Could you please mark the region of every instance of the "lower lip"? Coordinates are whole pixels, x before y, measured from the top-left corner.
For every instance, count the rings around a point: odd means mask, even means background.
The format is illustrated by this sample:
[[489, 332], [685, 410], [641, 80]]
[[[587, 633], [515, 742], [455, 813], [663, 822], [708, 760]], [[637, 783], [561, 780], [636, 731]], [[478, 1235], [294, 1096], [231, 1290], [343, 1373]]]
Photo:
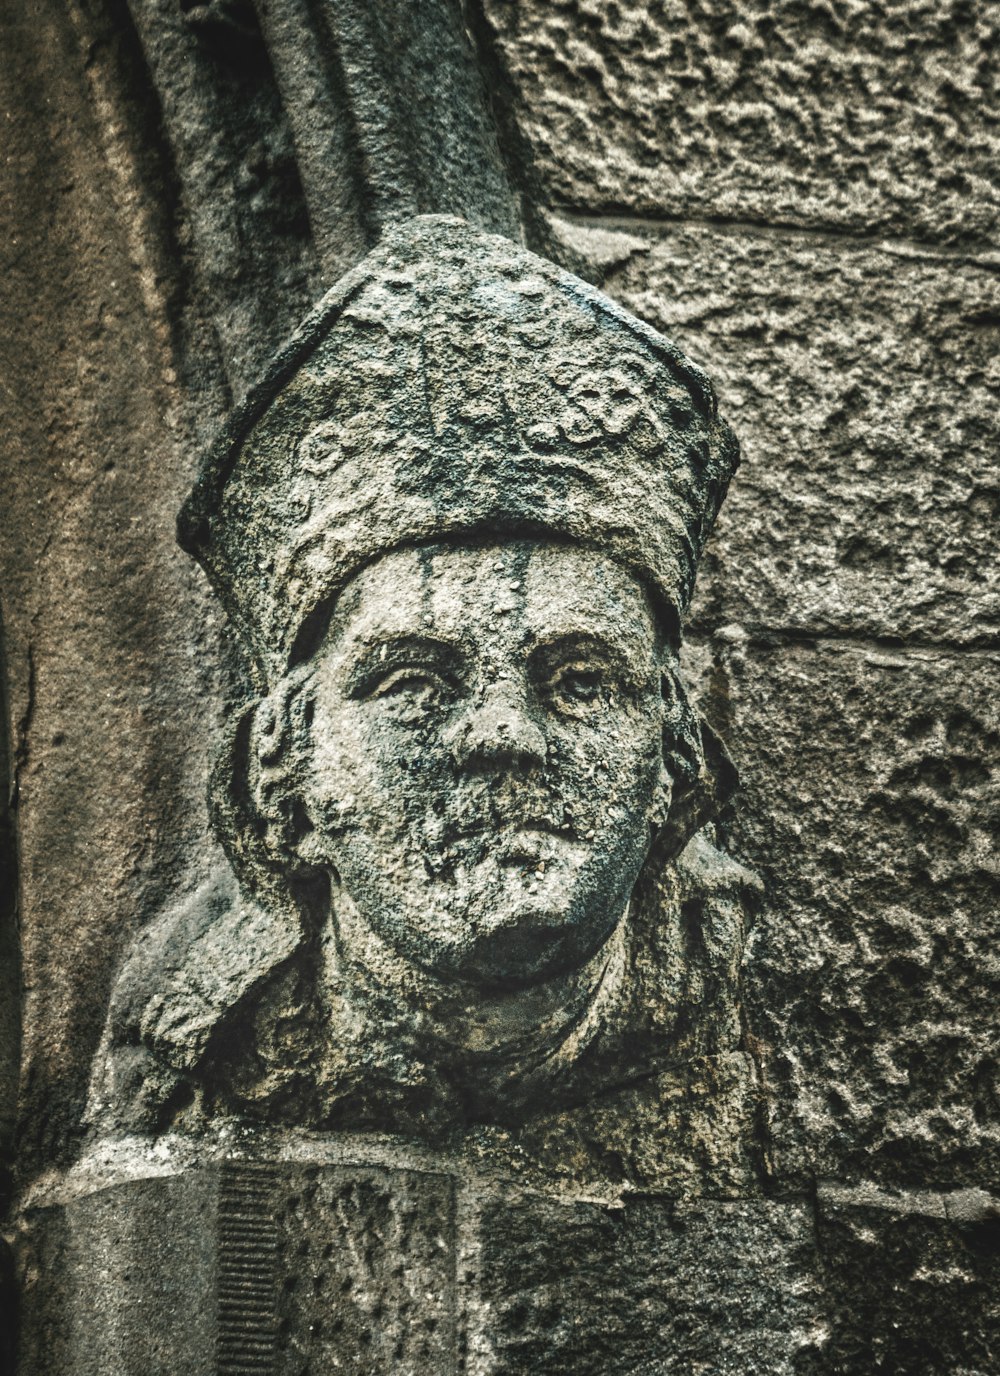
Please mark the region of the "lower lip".
[[516, 832], [498, 843], [495, 854], [499, 863], [504, 866], [517, 866], [532, 865], [550, 859], [558, 849], [569, 843], [569, 838], [547, 831], [524, 829]]

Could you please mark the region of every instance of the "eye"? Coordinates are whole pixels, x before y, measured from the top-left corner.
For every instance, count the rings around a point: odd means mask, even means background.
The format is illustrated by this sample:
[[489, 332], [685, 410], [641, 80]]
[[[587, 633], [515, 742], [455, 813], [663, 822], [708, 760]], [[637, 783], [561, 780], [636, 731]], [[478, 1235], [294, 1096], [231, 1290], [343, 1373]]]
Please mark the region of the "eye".
[[424, 666], [403, 666], [392, 670], [376, 681], [369, 691], [368, 696], [425, 708], [433, 707], [451, 696], [451, 685], [438, 673]]
[[607, 676], [602, 668], [585, 665], [570, 665], [557, 672], [550, 684], [550, 694], [557, 706], [576, 711], [593, 707], [601, 702], [608, 690]]

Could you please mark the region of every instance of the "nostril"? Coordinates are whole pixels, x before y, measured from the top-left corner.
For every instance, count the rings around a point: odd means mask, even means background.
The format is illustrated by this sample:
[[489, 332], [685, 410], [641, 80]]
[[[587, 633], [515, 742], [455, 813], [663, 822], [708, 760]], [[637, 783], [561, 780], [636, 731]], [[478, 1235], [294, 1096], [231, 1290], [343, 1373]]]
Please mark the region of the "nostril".
[[479, 711], [452, 736], [450, 743], [458, 762], [468, 768], [476, 769], [507, 768], [513, 765], [519, 768], [529, 768], [544, 763], [546, 756], [546, 744], [542, 730], [526, 715], [513, 716], [509, 710], [501, 712], [487, 709]]

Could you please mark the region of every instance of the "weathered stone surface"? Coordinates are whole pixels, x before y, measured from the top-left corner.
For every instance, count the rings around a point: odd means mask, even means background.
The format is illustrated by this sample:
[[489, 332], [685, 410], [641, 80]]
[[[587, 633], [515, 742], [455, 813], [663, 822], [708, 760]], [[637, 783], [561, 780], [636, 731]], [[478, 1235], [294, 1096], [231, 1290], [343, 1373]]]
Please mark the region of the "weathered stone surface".
[[640, 1189], [681, 1196], [754, 1197], [761, 1192], [764, 1175], [761, 1124], [764, 1108], [756, 1065], [746, 1051], [734, 1051], [725, 1056], [693, 1060], [670, 1072], [594, 1096], [591, 1101], [568, 1109], [540, 1108], [514, 1131], [493, 1125], [474, 1125], [462, 1140], [462, 1156], [482, 1172], [515, 1181], [519, 1187], [555, 1191], [568, 1197], [582, 1192], [609, 1199]]
[[586, 1202], [559, 1204], [528, 1196], [482, 1204], [458, 1264], [469, 1293], [466, 1322], [467, 1370], [477, 1376], [607, 1376], [680, 1376], [695, 1371], [711, 1376], [792, 1376], [818, 1350], [825, 1336], [820, 1288], [817, 1282], [812, 1211], [807, 1204], [687, 1202], [639, 1198], [617, 1209]]
[[766, 887], [744, 970], [751, 1029], [760, 1051], [769, 1107], [772, 1168], [781, 1189], [817, 1176], [843, 1180], [870, 1178], [912, 1187], [996, 1186], [999, 1180], [1000, 983], [995, 930], [1000, 800], [1000, 725], [996, 689], [999, 661], [991, 654], [944, 655], [933, 651], [885, 651], [852, 645], [747, 643], [735, 629], [702, 657], [703, 706], [729, 741], [743, 778], [743, 795], [730, 832], [730, 844], [759, 868]]
[[[14, 1134], [16, 1129], [21, 1033], [20, 1000], [20, 943], [17, 925], [17, 868], [13, 810], [11, 806], [11, 777], [5, 694], [6, 685], [0, 684], [0, 1209], [5, 1207], [10, 1194]], [[0, 624], [0, 648], [3, 644], [2, 624]], [[0, 1294], [4, 1288], [0, 1279]], [[0, 1314], [3, 1302], [0, 1297]]]
[[[319, 266], [292, 135], [271, 61], [251, 5], [217, 3], [164, 4], [161, 0], [138, 0], [128, 7], [128, 22], [110, 26], [129, 47], [126, 69], [131, 80], [145, 91], [143, 106], [129, 111], [122, 133], [158, 155], [162, 165], [153, 191], [172, 229], [142, 236], [162, 243], [176, 283], [171, 313], [184, 398], [204, 414], [194, 422], [200, 435], [208, 434], [218, 418], [203, 426], [213, 399], [204, 386], [219, 368], [236, 395], [243, 391], [292, 325], [314, 289]], [[80, 40], [98, 47], [105, 37], [93, 15], [80, 20]], [[354, 187], [342, 184], [333, 212], [352, 209]], [[356, 226], [344, 215], [343, 251], [354, 249]], [[115, 72], [107, 94], [115, 94], [123, 78]]]
[[824, 1183], [810, 1200], [697, 1200], [638, 1194], [614, 1203], [585, 1196], [554, 1198], [472, 1176], [394, 1166], [311, 1161], [299, 1142], [296, 1161], [230, 1159], [220, 1165], [159, 1178], [137, 1178], [30, 1210], [23, 1221], [23, 1369], [49, 1376], [224, 1376], [231, 1371], [294, 1376], [337, 1370], [360, 1376], [521, 1376], [526, 1372], [632, 1376], [699, 1371], [726, 1376], [852, 1376], [878, 1371], [938, 1376], [991, 1372], [997, 1355], [998, 1202], [981, 1190], [901, 1192]]
[[630, 308], [675, 339], [717, 379], [722, 404], [737, 420], [745, 458], [702, 568], [694, 615], [700, 622], [982, 645], [995, 644], [1000, 636], [1000, 575], [994, 549], [1000, 506], [1000, 428], [995, 401], [1000, 379], [1000, 276], [959, 258], [929, 257], [796, 235], [675, 228], [647, 234], [615, 234], [558, 221], [562, 245], [574, 262]]
[[456, 1329], [454, 1184], [448, 1177], [397, 1170], [234, 1161], [160, 1178], [139, 1178], [26, 1212], [20, 1249], [22, 1308], [21, 1370], [53, 1376], [213, 1376], [248, 1371], [288, 1376], [335, 1370], [369, 1376], [391, 1371], [402, 1376], [437, 1376], [455, 1370]]
[[277, 1204], [281, 1284], [277, 1299], [276, 1376], [335, 1370], [353, 1376], [390, 1372], [403, 1376], [444, 1376], [456, 1369], [455, 1210], [453, 1182], [446, 1177], [413, 1173], [306, 1167], [282, 1178]]
[[[24, 1176], [71, 1153], [80, 1128], [90, 1069], [122, 940], [200, 863], [206, 835], [205, 779], [225, 656], [206, 589], [174, 543], [174, 513], [191, 475], [191, 457], [179, 442], [177, 380], [168, 309], [173, 282], [165, 272], [142, 159], [135, 155], [139, 118], [107, 32], [84, 66], [73, 12], [64, 6], [5, 5], [0, 55], [5, 147], [0, 187], [5, 272], [0, 344], [4, 381], [0, 403], [2, 535], [0, 557], [13, 793], [20, 863], [19, 915], [24, 997], [20, 1167]], [[205, 364], [206, 406], [213, 370]]]
[[856, 233], [892, 233], [939, 240], [990, 241], [1000, 218], [1000, 193], [996, 179], [1000, 138], [997, 114], [998, 20], [990, 0], [895, 0], [890, 4], [829, 5], [817, 0], [730, 0], [719, 3], [578, 0], [485, 0], [510, 92], [513, 120], [533, 152], [543, 193], [559, 203], [582, 209], [833, 226]]
[[216, 1240], [217, 1180], [209, 1171], [180, 1177], [134, 1181], [31, 1212], [23, 1220], [19, 1259], [21, 1284], [19, 1371], [63, 1376], [215, 1376], [217, 1327]]
[[817, 1239], [823, 1260], [831, 1329], [823, 1370], [833, 1373], [876, 1372], [918, 1373], [922, 1376], [988, 1376], [1000, 1363], [1000, 1208], [997, 1200], [978, 1190], [894, 1195], [871, 1187], [851, 1189], [821, 1185], [818, 1195]]
[[[0, 186], [7, 307], [0, 325], [3, 642], [26, 1012], [19, 1168], [28, 1197], [17, 1247], [24, 1323], [18, 1376], [173, 1376], [342, 1369], [364, 1376], [682, 1373], [985, 1376], [997, 1368], [997, 1202], [1000, 1132], [995, 928], [997, 768], [997, 424], [995, 17], [983, 2], [838, 6], [792, 0], [687, 7], [570, 1], [470, 2], [244, 0], [11, 0], [0, 17], [5, 144]], [[427, 1016], [422, 969], [449, 945], [415, 902], [390, 934], [407, 956], [398, 962], [347, 917], [331, 939], [329, 888], [314, 882], [359, 764], [345, 696], [322, 709], [337, 745], [311, 777], [321, 825], [309, 831], [284, 785], [283, 735], [306, 720], [270, 701], [228, 753], [234, 786], [214, 789], [221, 832], [260, 783], [231, 848], [244, 892], [207, 836], [205, 769], [241, 699], [203, 582], [173, 544], [173, 517], [203, 441], [310, 301], [393, 221], [419, 210], [468, 209], [474, 223], [518, 228], [464, 22], [498, 59], [483, 67], [512, 141], [532, 239], [707, 363], [746, 443], [747, 461], [702, 572], [692, 669], [705, 709], [738, 758], [746, 786], [734, 812], [663, 867], [621, 928], [613, 998], [521, 1096], [475, 1062], [496, 1007], [486, 981]], [[443, 863], [434, 803], [474, 860], [487, 846], [460, 833], [468, 799], [442, 765], [431, 796], [427, 758], [482, 754], [484, 720], [524, 764], [551, 682], [519, 660], [536, 555], [552, 573], [545, 612], [601, 608], [615, 633], [644, 622], [647, 596], [610, 557], [669, 516], [635, 486], [608, 527], [593, 494], [596, 414], [619, 464], [635, 390], [594, 385], [578, 338], [542, 386], [529, 322], [524, 387], [513, 399], [497, 351], [527, 313], [501, 294], [459, 326], [444, 363], [403, 370], [511, 403], [486, 443], [477, 499], [500, 477], [523, 404], [543, 412], [525, 476], [541, 470], [558, 427], [580, 441], [555, 490], [590, 484], [574, 534], [604, 548], [583, 571], [531, 529], [456, 581], [453, 547], [378, 581], [366, 554], [367, 615], [431, 589], [412, 622], [477, 631], [465, 673], [405, 687], [397, 718], [420, 719], [422, 702], [462, 699], [462, 729], [386, 749], [363, 821], [385, 840], [391, 814], [378, 797], [406, 774], [394, 822]], [[725, 758], [681, 710], [675, 751], [653, 750], [653, 692], [606, 701], [617, 768], [630, 725], [680, 794], [685, 747], [716, 808]], [[367, 409], [351, 379], [352, 426], [309, 433], [308, 466], [341, 470], [343, 439], [395, 455], [423, 398]], [[147, 1138], [101, 1140], [64, 1174], [80, 1140], [88, 1075], [114, 983], [107, 1033], [121, 1059], [90, 1101], [137, 1104]], [[623, 808], [596, 849], [664, 820], [581, 748], [575, 817], [555, 825], [576, 845], [584, 809]], [[511, 1063], [557, 1042], [599, 985], [588, 961], [542, 1011], [525, 999]], [[358, 967], [390, 975], [391, 995], [304, 1004], [352, 943]], [[463, 393], [463, 444], [425, 432], [401, 481], [466, 460], [485, 414]], [[471, 962], [519, 987], [539, 953], [486, 943]], [[0, 1024], [0, 1138], [5, 1133], [19, 1009]], [[291, 649], [296, 671], [323, 647], [328, 687], [340, 662], [314, 622]], [[303, 880], [301, 911], [272, 905], [275, 854]], [[262, 665], [289, 651], [282, 597], [257, 650]], [[243, 587], [265, 593], [272, 570], [248, 543]], [[411, 538], [429, 541], [460, 505], [449, 498]], [[618, 919], [598, 903], [573, 910], [580, 929]], [[515, 879], [531, 895], [554, 883], [537, 863]], [[481, 810], [507, 831], [508, 785]], [[13, 932], [7, 890], [0, 892], [0, 962]], [[546, 226], [538, 210], [561, 203], [576, 219]], [[360, 348], [377, 391], [386, 357]], [[371, 853], [349, 880], [373, 887]], [[679, 812], [677, 837], [709, 813]], [[376, 304], [362, 335], [395, 314]], [[446, 1093], [424, 1093], [443, 1061]], [[480, 902], [478, 936], [498, 911]]]
[[236, 1161], [157, 1179], [136, 1179], [30, 1211], [24, 1221], [24, 1370], [54, 1376], [203, 1376], [247, 1371], [293, 1376], [337, 1370], [360, 1376], [520, 1376], [527, 1371], [568, 1375], [688, 1372], [773, 1376], [800, 1371], [822, 1349], [826, 1332], [811, 1202], [683, 1200], [641, 1195], [615, 1204], [498, 1188], [485, 1177], [305, 1160]]

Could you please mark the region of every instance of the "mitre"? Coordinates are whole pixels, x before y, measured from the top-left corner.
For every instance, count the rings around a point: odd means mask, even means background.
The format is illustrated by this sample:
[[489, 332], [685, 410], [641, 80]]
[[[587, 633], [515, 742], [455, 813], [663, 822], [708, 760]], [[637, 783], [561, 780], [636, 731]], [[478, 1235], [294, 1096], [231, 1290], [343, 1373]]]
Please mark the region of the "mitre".
[[285, 673], [306, 650], [310, 633], [355, 571], [396, 547], [437, 541], [537, 535], [576, 542], [606, 552], [648, 585], [674, 634], [692, 594], [696, 565], [738, 459], [738, 442], [718, 414], [711, 382], [674, 345], [588, 284], [511, 242], [449, 217], [425, 216], [394, 230], [322, 299], [232, 418], [210, 455], [180, 517], [180, 543], [203, 564], [265, 685]]

